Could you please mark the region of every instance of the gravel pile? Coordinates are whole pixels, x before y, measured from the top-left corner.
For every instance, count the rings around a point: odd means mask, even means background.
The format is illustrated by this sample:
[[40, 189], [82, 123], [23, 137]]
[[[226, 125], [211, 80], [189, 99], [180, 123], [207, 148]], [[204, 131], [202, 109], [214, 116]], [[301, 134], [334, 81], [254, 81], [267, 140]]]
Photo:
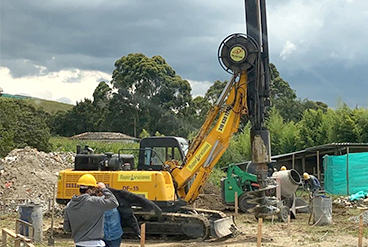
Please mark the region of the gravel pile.
[[[363, 223], [364, 225], [368, 225], [368, 212], [367, 210], [362, 213], [363, 217]], [[350, 221], [357, 223], [359, 223], [360, 218], [359, 214], [358, 216], [350, 217], [349, 220]]]
[[[44, 213], [48, 212], [50, 203], [52, 200], [54, 187], [56, 194], [57, 176], [58, 172], [65, 169], [74, 167], [74, 158], [75, 154], [71, 152], [67, 153], [53, 152], [49, 153], [41, 152], [32, 148], [27, 147], [23, 149], [16, 149], [10, 152], [4, 159], [0, 159], [0, 213], [16, 212], [19, 204], [30, 203], [41, 204]], [[201, 208], [223, 211], [225, 208], [221, 198], [221, 189], [208, 182], [205, 186], [203, 191], [196, 201], [196, 207]], [[55, 214], [58, 214], [64, 207], [63, 205], [55, 204]]]
[[27, 147], [23, 149], [16, 149], [10, 152], [4, 159], [0, 159], [0, 212], [6, 212], [15, 211], [18, 205], [26, 202], [30, 203], [41, 204], [44, 212], [48, 210], [49, 202], [53, 197], [53, 190], [56, 194], [57, 174], [60, 170], [73, 167], [74, 157], [75, 154], [71, 152], [67, 153], [60, 153], [52, 152], [50, 153], [40, 152], [32, 148]]

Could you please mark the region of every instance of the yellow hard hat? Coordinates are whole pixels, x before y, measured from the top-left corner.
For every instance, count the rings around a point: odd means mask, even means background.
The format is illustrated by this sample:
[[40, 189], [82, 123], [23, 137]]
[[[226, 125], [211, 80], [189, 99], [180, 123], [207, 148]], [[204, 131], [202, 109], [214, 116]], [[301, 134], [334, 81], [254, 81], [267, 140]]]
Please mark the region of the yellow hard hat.
[[77, 185], [90, 186], [95, 187], [97, 186], [97, 182], [94, 176], [90, 174], [85, 174], [79, 178]]
[[286, 166], [282, 166], [280, 169], [280, 171], [284, 171], [287, 170]]
[[303, 172], [303, 176], [305, 180], [311, 179], [310, 178], [309, 174], [305, 172], [304, 174]]

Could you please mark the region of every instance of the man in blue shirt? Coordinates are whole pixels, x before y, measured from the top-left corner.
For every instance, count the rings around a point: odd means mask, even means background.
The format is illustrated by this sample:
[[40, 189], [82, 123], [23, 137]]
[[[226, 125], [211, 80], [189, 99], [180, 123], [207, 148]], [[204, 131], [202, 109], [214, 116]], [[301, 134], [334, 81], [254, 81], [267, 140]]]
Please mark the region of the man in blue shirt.
[[105, 243], [107, 247], [119, 247], [121, 243], [123, 232], [121, 224], [121, 218], [119, 212], [116, 208], [104, 212], [104, 235], [103, 240]]
[[310, 190], [311, 195], [314, 196], [318, 195], [318, 193], [321, 189], [321, 186], [319, 181], [316, 177], [305, 172], [303, 175], [303, 176], [305, 183], [305, 187]]

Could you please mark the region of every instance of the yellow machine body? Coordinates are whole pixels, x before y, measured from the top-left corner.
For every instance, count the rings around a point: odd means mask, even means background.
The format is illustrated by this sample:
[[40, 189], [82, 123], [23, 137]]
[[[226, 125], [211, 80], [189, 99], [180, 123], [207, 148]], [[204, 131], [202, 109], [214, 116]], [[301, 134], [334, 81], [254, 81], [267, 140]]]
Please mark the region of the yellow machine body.
[[[155, 201], [172, 201], [176, 200], [175, 193], [175, 189], [173, 184], [172, 177], [169, 172], [163, 171], [88, 171], [88, 173], [93, 175], [96, 178], [97, 182], [103, 182], [108, 186], [117, 189], [121, 189], [129, 191], [133, 193], [141, 195], [150, 200]], [[58, 182], [57, 199], [70, 200], [73, 195], [79, 195], [79, 186], [77, 186], [78, 179], [83, 175], [87, 173], [86, 171], [76, 171], [72, 169], [65, 169], [67, 170], [60, 171], [58, 177]]]

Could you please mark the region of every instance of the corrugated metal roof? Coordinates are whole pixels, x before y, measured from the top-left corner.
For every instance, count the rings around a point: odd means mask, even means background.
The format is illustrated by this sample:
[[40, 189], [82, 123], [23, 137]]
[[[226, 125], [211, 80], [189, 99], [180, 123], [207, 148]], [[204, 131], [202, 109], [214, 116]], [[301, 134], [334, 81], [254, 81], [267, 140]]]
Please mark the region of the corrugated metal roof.
[[86, 132], [81, 134], [80, 134], [70, 137], [71, 139], [86, 140], [134, 140], [136, 141], [140, 139], [131, 136], [116, 132]]
[[341, 148], [348, 147], [355, 147], [355, 148], [359, 147], [366, 148], [368, 151], [368, 143], [329, 143], [331, 144], [326, 144], [313, 147], [307, 148], [303, 150], [293, 152], [284, 154], [276, 155], [272, 156], [271, 159], [276, 159], [294, 155], [305, 153], [312, 152], [320, 150], [331, 149]]
[[297, 154], [303, 153], [306, 151], [304, 150], [299, 150], [301, 151], [297, 151], [289, 153], [277, 155], [271, 156], [271, 159], [276, 159], [284, 157], [290, 156], [294, 154], [294, 155]]
[[311, 151], [325, 149], [340, 147], [368, 147], [368, 143], [351, 143], [345, 142], [347, 143], [333, 143], [321, 145], [313, 147], [308, 148], [304, 149], [307, 151]]

